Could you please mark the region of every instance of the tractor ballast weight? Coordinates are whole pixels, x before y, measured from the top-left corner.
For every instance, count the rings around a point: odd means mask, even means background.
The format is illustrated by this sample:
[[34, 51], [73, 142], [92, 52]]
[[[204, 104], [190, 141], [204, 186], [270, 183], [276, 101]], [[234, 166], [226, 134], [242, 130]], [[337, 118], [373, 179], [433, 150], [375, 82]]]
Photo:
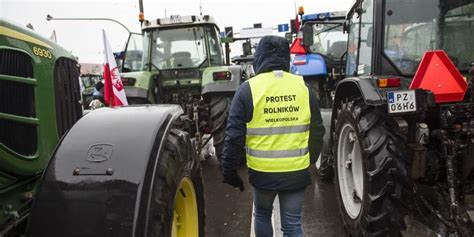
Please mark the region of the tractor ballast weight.
[[[139, 107], [103, 108], [90, 112], [74, 126], [60, 142], [42, 179], [38, 194], [34, 202], [32, 214], [27, 236], [171, 236], [171, 232], [175, 225], [176, 206], [179, 198], [191, 199], [195, 205], [185, 206], [186, 211], [192, 214], [195, 222], [194, 229], [181, 236], [203, 236], [204, 220], [204, 208], [201, 172], [196, 153], [187, 133], [178, 129], [180, 124], [179, 117], [183, 112], [179, 105], [156, 105]], [[183, 179], [192, 186], [177, 189]]]

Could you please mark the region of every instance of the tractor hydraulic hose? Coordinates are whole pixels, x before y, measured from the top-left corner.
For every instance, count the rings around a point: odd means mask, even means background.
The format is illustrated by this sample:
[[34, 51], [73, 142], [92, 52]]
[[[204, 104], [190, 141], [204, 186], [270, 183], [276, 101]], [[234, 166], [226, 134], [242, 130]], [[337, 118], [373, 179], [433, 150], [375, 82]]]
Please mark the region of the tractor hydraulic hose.
[[451, 219], [455, 220], [457, 217], [457, 209], [458, 205], [456, 200], [455, 181], [454, 160], [454, 156], [452, 155], [448, 155], [447, 152], [447, 144], [442, 144], [443, 155], [448, 158], [447, 159], [446, 164], [447, 180], [449, 195], [450, 205]]

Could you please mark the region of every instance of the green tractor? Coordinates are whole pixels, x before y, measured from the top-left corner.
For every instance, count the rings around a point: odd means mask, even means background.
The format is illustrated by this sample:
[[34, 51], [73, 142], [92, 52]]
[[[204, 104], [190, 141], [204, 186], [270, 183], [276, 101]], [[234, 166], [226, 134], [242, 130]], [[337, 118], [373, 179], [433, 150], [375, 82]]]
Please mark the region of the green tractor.
[[34, 194], [37, 190], [40, 176], [47, 165], [50, 157], [58, 141], [75, 123], [82, 115], [81, 101], [79, 83], [79, 67], [75, 58], [64, 49], [55, 43], [40, 36], [29, 29], [17, 26], [0, 18], [0, 211], [0, 236], [17, 236], [24, 230], [25, 220], [29, 215]]
[[[184, 109], [184, 125], [190, 133], [198, 142], [198, 149], [206, 143], [202, 138], [204, 134], [211, 134], [217, 157], [221, 156], [223, 148], [224, 131], [228, 112], [233, 95], [242, 81], [242, 69], [238, 66], [226, 66], [219, 34], [219, 29], [211, 15], [183, 16], [175, 15], [168, 17], [149, 21], [145, 20], [142, 25], [143, 35], [131, 34], [124, 54], [121, 68], [123, 81], [129, 104], [178, 104]], [[143, 36], [143, 44], [139, 41]]]
[[174, 236], [193, 237], [204, 236], [204, 196], [200, 164], [196, 151], [196, 144], [190, 139], [181, 105], [153, 105], [95, 109], [83, 117], [79, 84], [79, 70], [77, 62], [69, 53], [56, 44], [41, 37], [31, 31], [1, 20], [0, 31], [0, 207], [2, 211], [0, 218], [0, 236], [142, 236]]

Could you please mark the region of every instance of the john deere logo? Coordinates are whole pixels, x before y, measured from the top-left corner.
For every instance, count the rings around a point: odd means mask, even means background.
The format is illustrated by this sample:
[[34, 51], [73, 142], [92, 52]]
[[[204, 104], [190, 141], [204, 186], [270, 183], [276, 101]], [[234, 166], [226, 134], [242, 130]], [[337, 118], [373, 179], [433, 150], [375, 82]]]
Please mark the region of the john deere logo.
[[98, 144], [91, 146], [87, 154], [87, 161], [94, 162], [96, 163], [103, 162], [110, 159], [111, 156], [113, 151], [113, 146], [109, 144]]

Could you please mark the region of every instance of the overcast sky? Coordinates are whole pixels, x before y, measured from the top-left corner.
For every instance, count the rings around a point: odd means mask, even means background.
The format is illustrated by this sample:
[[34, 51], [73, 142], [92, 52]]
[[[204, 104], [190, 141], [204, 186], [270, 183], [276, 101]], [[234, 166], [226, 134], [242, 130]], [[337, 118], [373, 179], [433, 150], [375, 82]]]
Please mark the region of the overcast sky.
[[[46, 21], [46, 15], [49, 14], [55, 17], [95, 17], [112, 18], [121, 22], [133, 31], [139, 32], [138, 11], [139, 13], [138, 0], [8, 0], [0, 0], [0, 16], [23, 26], [31, 23], [37, 33], [49, 38], [53, 31], [56, 30], [58, 43], [78, 56], [81, 63], [102, 63], [104, 58], [102, 53], [103, 47], [101, 30], [105, 29], [113, 51], [122, 51], [128, 34], [125, 30], [115, 23], [103, 21]], [[245, 27], [250, 27], [255, 23], [262, 23], [263, 27], [275, 27], [279, 24], [286, 23], [295, 16], [295, 1], [297, 6], [304, 5], [306, 13], [344, 10], [348, 10], [353, 0], [200, 0], [144, 0], [145, 19], [154, 19], [164, 17], [166, 12], [168, 16], [174, 14], [186, 15], [199, 14], [199, 5], [202, 4], [203, 14], [213, 15], [222, 31], [225, 26], [233, 26], [236, 32]]]

